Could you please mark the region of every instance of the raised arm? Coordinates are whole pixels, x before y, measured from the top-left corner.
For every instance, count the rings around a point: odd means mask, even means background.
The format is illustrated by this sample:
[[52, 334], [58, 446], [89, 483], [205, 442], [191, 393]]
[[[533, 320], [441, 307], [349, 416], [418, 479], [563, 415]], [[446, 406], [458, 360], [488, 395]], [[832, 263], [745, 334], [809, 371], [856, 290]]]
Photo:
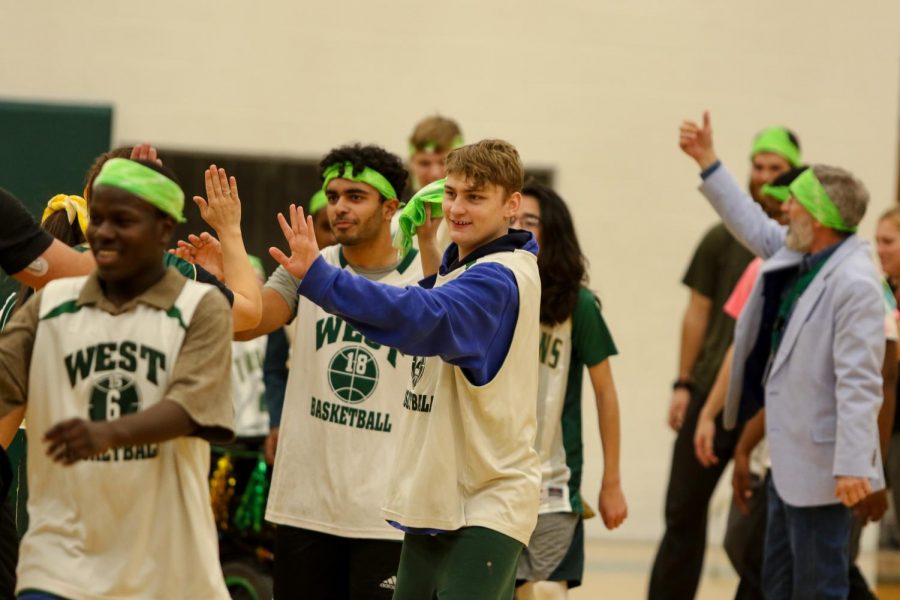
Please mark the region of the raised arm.
[[234, 330], [239, 331], [255, 328], [259, 323], [263, 313], [261, 290], [261, 286], [251, 265], [244, 244], [240, 225], [241, 215], [241, 205], [235, 178], [227, 176], [224, 169], [217, 169], [214, 164], [204, 174], [208, 199], [196, 195], [193, 200], [198, 206], [202, 217], [216, 232], [221, 245], [223, 273], [224, 281], [235, 294], [234, 304], [232, 308]]
[[269, 249], [272, 256], [296, 278], [302, 279], [298, 291], [330, 313], [340, 316], [371, 340], [397, 349], [407, 354], [422, 356], [437, 356], [468, 371], [473, 381], [484, 383], [490, 379], [490, 366], [486, 363], [489, 349], [511, 339], [510, 319], [514, 325], [518, 312], [518, 286], [510, 269], [493, 263], [476, 265], [454, 280], [439, 288], [428, 290], [418, 287], [396, 287], [371, 281], [320, 261], [310, 218], [304, 220], [302, 210], [291, 205], [291, 224], [279, 213], [279, 223], [291, 249], [290, 257], [276, 248]]
[[708, 111], [703, 114], [703, 123], [702, 127], [691, 121], [684, 121], [681, 126], [679, 144], [684, 153], [694, 159], [700, 168], [704, 179], [700, 190], [723, 220], [726, 226], [739, 241], [753, 253], [767, 259], [784, 246], [786, 229], [768, 217], [760, 206], [744, 191], [740, 188], [730, 173], [718, 159], [713, 144], [712, 129]]

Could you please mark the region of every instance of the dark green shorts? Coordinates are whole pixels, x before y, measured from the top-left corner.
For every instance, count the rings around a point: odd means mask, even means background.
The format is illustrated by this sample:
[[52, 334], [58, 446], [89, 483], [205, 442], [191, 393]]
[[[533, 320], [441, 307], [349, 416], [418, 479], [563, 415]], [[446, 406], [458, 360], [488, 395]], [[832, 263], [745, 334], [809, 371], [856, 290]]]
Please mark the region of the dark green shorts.
[[442, 600], [470, 599], [489, 600], [508, 600], [513, 597], [515, 586], [516, 565], [524, 544], [500, 533], [483, 527], [466, 527], [459, 530], [432, 535], [406, 534], [402, 549], [394, 600], [419, 600], [435, 598]]

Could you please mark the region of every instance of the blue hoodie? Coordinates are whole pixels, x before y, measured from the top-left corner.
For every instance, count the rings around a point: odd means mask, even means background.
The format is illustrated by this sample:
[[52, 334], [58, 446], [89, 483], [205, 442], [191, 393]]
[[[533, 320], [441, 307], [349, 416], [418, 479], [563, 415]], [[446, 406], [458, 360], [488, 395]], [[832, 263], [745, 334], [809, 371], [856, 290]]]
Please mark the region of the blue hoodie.
[[414, 356], [438, 356], [447, 363], [460, 367], [470, 382], [478, 386], [491, 381], [499, 371], [510, 348], [518, 316], [519, 294], [514, 274], [506, 267], [496, 263], [485, 263], [468, 266], [475, 260], [494, 253], [522, 249], [537, 254], [538, 246], [530, 232], [511, 230], [508, 234], [481, 247], [460, 261], [455, 243], [446, 250], [440, 269], [442, 276], [459, 268], [467, 269], [462, 275], [435, 289], [435, 275], [422, 280], [418, 286], [398, 287], [372, 281], [328, 264], [320, 256], [312, 265], [298, 287], [298, 292], [329, 312], [342, 318], [369, 339]]

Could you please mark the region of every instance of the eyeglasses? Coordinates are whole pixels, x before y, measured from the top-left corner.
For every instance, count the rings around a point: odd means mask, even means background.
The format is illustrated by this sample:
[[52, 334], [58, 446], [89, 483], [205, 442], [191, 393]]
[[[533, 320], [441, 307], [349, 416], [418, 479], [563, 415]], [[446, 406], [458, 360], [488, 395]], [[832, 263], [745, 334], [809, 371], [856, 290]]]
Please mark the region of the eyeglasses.
[[541, 220], [539, 217], [532, 215], [524, 215], [520, 216], [512, 217], [510, 221], [510, 225], [517, 226], [528, 229], [529, 228], [537, 228], [541, 226]]

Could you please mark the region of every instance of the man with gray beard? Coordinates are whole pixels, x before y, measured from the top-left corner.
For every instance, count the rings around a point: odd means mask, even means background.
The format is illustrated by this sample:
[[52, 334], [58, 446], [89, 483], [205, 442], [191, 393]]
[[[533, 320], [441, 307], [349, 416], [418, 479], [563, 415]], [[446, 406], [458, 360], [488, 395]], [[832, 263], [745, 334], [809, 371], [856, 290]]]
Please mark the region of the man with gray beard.
[[790, 196], [782, 207], [789, 220], [787, 229], [769, 219], [740, 189], [714, 152], [709, 115], [705, 112], [702, 126], [686, 120], [681, 126], [680, 147], [699, 163], [704, 179], [701, 190], [729, 228], [746, 247], [767, 261], [736, 325], [732, 371], [725, 408], [725, 426], [732, 428], [766, 406], [766, 435], [771, 449], [771, 477], [768, 493], [768, 515], [763, 570], [763, 587], [767, 599], [848, 597], [848, 546], [851, 523], [850, 508], [884, 485], [876, 419], [882, 400], [881, 366], [884, 353], [884, 309], [880, 282], [867, 245], [854, 234], [867, 206], [869, 194], [861, 182], [842, 168], [812, 165], [789, 186]]

